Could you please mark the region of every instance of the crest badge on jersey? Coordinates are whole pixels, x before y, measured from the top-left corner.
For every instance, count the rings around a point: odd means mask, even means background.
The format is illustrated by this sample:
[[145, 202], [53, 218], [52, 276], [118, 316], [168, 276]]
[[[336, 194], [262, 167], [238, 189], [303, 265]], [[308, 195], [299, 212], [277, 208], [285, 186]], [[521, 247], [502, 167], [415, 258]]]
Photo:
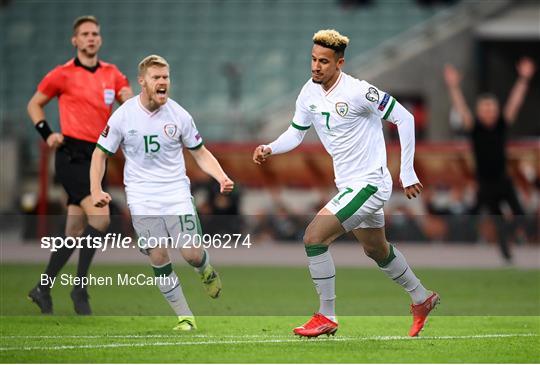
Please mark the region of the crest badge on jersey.
[[378, 102], [379, 100], [379, 94], [376, 88], [372, 87], [369, 87], [368, 91], [366, 94], [366, 99], [369, 101], [374, 102]]
[[335, 109], [338, 114], [342, 117], [345, 117], [347, 114], [349, 110], [349, 107], [347, 103], [343, 102], [337, 102], [335, 105]]
[[176, 137], [178, 130], [177, 126], [174, 124], [166, 124], [164, 127], [164, 131], [167, 136], [173, 139]]
[[105, 104], [110, 105], [111, 105], [114, 103], [115, 97], [115, 90], [113, 89], [104, 89], [104, 100]]

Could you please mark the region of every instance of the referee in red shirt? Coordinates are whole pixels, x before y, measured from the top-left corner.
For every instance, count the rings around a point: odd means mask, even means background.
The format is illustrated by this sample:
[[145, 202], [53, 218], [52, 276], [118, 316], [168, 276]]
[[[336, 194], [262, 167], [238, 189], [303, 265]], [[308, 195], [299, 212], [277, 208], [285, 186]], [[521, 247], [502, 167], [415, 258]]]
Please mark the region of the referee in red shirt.
[[[98, 52], [102, 43], [98, 20], [93, 16], [81, 16], [74, 21], [71, 42], [78, 52], [76, 57], [50, 71], [39, 84], [36, 92], [28, 103], [28, 113], [35, 127], [50, 148], [56, 150], [55, 163], [56, 176], [63, 186], [68, 196], [65, 235], [70, 237], [85, 236], [104, 236], [110, 222], [110, 214], [108, 206], [98, 208], [93, 205], [90, 196], [89, 172], [91, 157], [100, 133], [104, 130], [115, 100], [121, 103], [133, 96], [128, 80], [115, 65], [98, 60]], [[29, 292], [29, 298], [38, 305], [42, 313], [49, 314], [53, 311], [49, 285], [38, 284]], [[74, 250], [64, 247], [52, 253], [44, 273], [50, 278], [54, 278], [66, 263]], [[45, 119], [44, 106], [54, 97], [58, 97], [61, 133], [53, 132]], [[76, 313], [84, 315], [91, 314], [86, 288], [75, 286], [72, 291], [71, 295]], [[86, 277], [95, 252], [94, 248], [85, 247], [80, 250], [77, 271], [77, 277]]]

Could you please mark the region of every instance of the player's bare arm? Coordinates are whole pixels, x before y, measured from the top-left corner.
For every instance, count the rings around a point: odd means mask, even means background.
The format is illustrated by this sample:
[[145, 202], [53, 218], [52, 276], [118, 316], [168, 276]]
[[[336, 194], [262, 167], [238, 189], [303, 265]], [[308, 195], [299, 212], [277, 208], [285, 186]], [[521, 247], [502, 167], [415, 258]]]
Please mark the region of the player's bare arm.
[[[48, 103], [51, 99], [46, 95], [38, 91], [37, 91], [30, 100], [27, 106], [27, 110], [30, 117], [35, 127], [39, 129], [42, 128], [48, 129], [51, 133], [47, 136], [46, 141], [47, 145], [51, 148], [55, 149], [63, 144], [64, 138], [61, 133], [55, 132], [50, 131], [50, 127], [46, 124], [45, 119], [45, 115], [44, 108]], [[39, 133], [43, 136], [42, 132]]]
[[100, 148], [96, 148], [93, 153], [91, 162], [90, 171], [90, 186], [92, 202], [94, 206], [99, 207], [103, 207], [109, 204], [112, 199], [110, 195], [102, 190], [102, 181], [104, 176], [107, 156]]
[[535, 64], [532, 59], [524, 57], [516, 65], [518, 76], [511, 91], [503, 111], [506, 122], [511, 124], [514, 123], [525, 98], [528, 88], [529, 82], [535, 74]]
[[201, 147], [195, 150], [189, 150], [196, 162], [199, 167], [206, 173], [214, 178], [220, 185], [220, 192], [226, 194], [231, 192], [234, 188], [234, 183], [225, 173], [217, 160], [208, 149], [205, 148], [205, 146], [201, 146]]
[[269, 146], [265, 145], [260, 145], [254, 150], [253, 155], [253, 162], [256, 164], [260, 165], [264, 162], [265, 162], [268, 157], [272, 154], [272, 150]]
[[466, 102], [461, 89], [460, 84], [462, 76], [459, 72], [453, 65], [447, 64], [444, 69], [444, 75], [445, 81], [447, 85], [453, 106], [459, 114], [464, 124], [464, 129], [468, 130], [472, 129], [474, 123], [474, 119], [471, 111]]

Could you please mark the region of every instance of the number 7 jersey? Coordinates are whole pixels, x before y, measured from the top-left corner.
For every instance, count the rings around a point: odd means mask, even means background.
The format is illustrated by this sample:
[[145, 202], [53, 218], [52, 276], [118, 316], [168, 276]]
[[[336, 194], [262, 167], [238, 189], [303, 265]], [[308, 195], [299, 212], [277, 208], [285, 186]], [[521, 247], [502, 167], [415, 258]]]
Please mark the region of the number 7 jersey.
[[190, 182], [187, 176], [183, 154], [183, 147], [190, 149], [198, 149], [204, 144], [190, 114], [172, 99], [168, 99], [167, 103], [153, 112], [148, 111], [142, 104], [139, 95], [130, 99], [117, 109], [110, 118], [97, 143], [97, 147], [110, 155], [114, 154], [120, 145], [126, 159], [124, 170], [124, 181], [128, 204], [147, 202], [166, 203], [180, 202], [191, 198]]
[[295, 114], [291, 125], [300, 130], [307, 130], [313, 125], [323, 145], [333, 160], [336, 186], [341, 189], [350, 184], [357, 182], [378, 183], [386, 172], [386, 150], [381, 119], [386, 119], [391, 112], [396, 102], [394, 98], [388, 94], [379, 90], [365, 81], [361, 81], [351, 76], [341, 72], [336, 82], [329, 90], [325, 91], [320, 84], [313, 83], [310, 79], [304, 86], [297, 99]]

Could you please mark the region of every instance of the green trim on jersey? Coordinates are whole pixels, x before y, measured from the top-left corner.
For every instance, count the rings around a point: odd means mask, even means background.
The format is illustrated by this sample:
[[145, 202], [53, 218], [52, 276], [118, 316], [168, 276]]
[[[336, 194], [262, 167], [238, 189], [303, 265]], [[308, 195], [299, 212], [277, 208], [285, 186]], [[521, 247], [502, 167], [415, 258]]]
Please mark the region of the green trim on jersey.
[[291, 121], [291, 125], [295, 128], [299, 130], [307, 130], [311, 127], [309, 126], [301, 126], [295, 123], [293, 122], [295, 121]]
[[374, 194], [378, 191], [378, 188], [372, 185], [368, 184], [366, 187], [362, 188], [354, 198], [344, 207], [336, 213], [336, 216], [341, 223], [342, 223], [351, 217], [355, 212], [359, 210], [362, 205]]
[[389, 116], [395, 105], [396, 101], [395, 97], [394, 99], [393, 97], [392, 100], [389, 107], [388, 107], [387, 111], [384, 115], [382, 119], [387, 120], [387, 119]]
[[111, 156], [115, 153], [113, 153], [109, 151], [104, 147], [98, 143], [96, 143], [96, 147], [97, 147], [105, 153], [110, 156]]
[[204, 145], [204, 142], [201, 142], [200, 144], [194, 147], [186, 147], [190, 150], [196, 150], [200, 148]]

